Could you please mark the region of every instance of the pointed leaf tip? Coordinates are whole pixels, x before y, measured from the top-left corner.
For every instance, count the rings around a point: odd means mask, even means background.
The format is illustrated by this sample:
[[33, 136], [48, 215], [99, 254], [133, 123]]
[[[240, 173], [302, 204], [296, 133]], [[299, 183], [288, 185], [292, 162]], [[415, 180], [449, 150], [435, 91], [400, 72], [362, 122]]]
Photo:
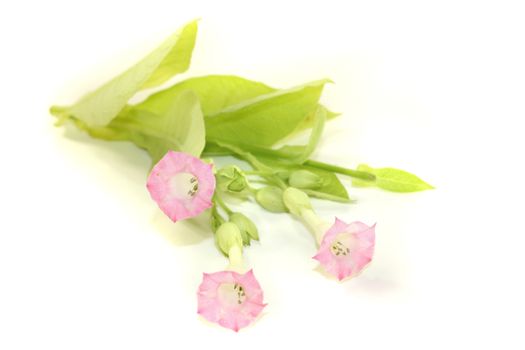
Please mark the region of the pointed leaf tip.
[[[119, 114], [133, 95], [143, 89], [158, 86], [177, 74], [186, 71], [190, 63], [197, 32], [197, 25], [194, 20], [169, 37], [159, 46], [147, 55], [143, 59], [121, 74], [115, 77], [97, 89], [85, 95], [76, 103], [71, 106], [62, 108], [63, 112], [80, 120], [89, 126], [105, 126]], [[56, 113], [58, 108], [52, 108], [52, 114]]]

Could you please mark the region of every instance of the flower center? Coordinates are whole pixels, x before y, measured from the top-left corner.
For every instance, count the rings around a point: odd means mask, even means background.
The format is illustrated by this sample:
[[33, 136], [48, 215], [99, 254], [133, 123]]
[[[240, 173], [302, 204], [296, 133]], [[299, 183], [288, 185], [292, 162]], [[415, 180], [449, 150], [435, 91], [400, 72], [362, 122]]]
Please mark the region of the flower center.
[[332, 244], [330, 248], [332, 254], [338, 256], [345, 256], [349, 254], [350, 254], [350, 249], [340, 241], [339, 240], [335, 240]]
[[231, 307], [241, 305], [246, 299], [246, 294], [244, 289], [242, 285], [237, 283], [222, 283], [218, 288], [218, 294], [219, 298], [223, 305]]
[[175, 174], [171, 179], [170, 184], [172, 194], [176, 197], [180, 199], [190, 199], [194, 197], [198, 191], [199, 187], [197, 177], [190, 173], [183, 172]]

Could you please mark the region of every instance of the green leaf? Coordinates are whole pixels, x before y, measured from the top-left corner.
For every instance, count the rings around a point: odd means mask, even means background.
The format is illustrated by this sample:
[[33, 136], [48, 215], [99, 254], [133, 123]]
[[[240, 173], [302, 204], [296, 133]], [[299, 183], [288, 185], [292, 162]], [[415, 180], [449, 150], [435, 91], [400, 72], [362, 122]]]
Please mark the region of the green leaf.
[[233, 144], [252, 144], [260, 146], [270, 146], [295, 131], [300, 123], [311, 113], [316, 110], [320, 96], [324, 86], [330, 80], [321, 80], [287, 90], [280, 90], [251, 99], [229, 107], [214, 115], [205, 118], [207, 141], [223, 141]]
[[[302, 131], [313, 127], [316, 121], [316, 115], [314, 114], [309, 114], [303, 121], [293, 133], [297, 133]], [[333, 112], [327, 109], [324, 106], [320, 105], [320, 107], [325, 108], [326, 111], [326, 115], [325, 120], [331, 120], [341, 115], [341, 113], [339, 113]]]
[[[136, 105], [130, 107], [130, 109], [144, 110], [156, 114], [163, 114], [173, 99], [177, 97], [181, 92], [187, 89], [194, 91], [199, 97], [203, 113], [205, 117], [219, 114], [225, 109], [252, 100], [257, 97], [278, 91], [273, 88], [259, 82], [254, 81], [235, 76], [223, 75], [211, 75], [187, 79], [152, 95], [142, 102]], [[320, 119], [318, 113], [325, 112], [325, 117], [332, 118], [339, 114], [328, 111], [325, 107], [318, 105], [319, 110], [308, 114], [296, 129], [292, 133], [300, 131], [306, 128], [310, 128], [318, 124]], [[305, 151], [305, 146], [290, 146], [291, 148], [298, 147], [297, 151], [293, 153], [293, 157], [300, 157]], [[211, 151], [215, 145], [209, 143], [206, 149]], [[318, 134], [322, 131], [322, 124], [320, 130], [313, 132], [312, 136]], [[247, 145], [240, 142], [235, 143], [245, 148]], [[252, 147], [253, 145], [250, 140], [244, 140], [244, 142], [249, 142]], [[311, 143], [314, 149], [316, 141]], [[286, 153], [285, 149], [282, 154]]]
[[[364, 164], [358, 166], [357, 170], [364, 171], [374, 174], [376, 178], [374, 182], [368, 182], [368, 184], [375, 184], [376, 186], [385, 190], [396, 192], [414, 192], [435, 188], [415, 175], [399, 169], [386, 167], [387, 168], [372, 168]], [[360, 183], [356, 184], [360, 186]]]
[[139, 146], [146, 149], [150, 154], [155, 164], [168, 150], [175, 150], [189, 153], [197, 157], [199, 157], [205, 145], [205, 130], [203, 117], [198, 98], [192, 91], [186, 91], [178, 96], [172, 103], [171, 107], [167, 109], [166, 113], [159, 115], [136, 111], [132, 112], [127, 119], [129, 125], [132, 129], [130, 134], [130, 140]]
[[[341, 195], [339, 194], [332, 194], [327, 191], [323, 191], [307, 189], [303, 189], [302, 191], [309, 195], [309, 196], [314, 197], [321, 199], [339, 202], [346, 203], [354, 202], [349, 197], [345, 198]], [[336, 177], [334, 173], [334, 177]]]
[[352, 178], [352, 186], [357, 187], [375, 187], [376, 185], [377, 184], [373, 181], [368, 181], [357, 178]]
[[[198, 30], [198, 25], [196, 20], [194, 20], [181, 29], [166, 41], [164, 45], [171, 48], [167, 54], [150, 76], [146, 82], [142, 85], [140, 89], [144, 89], [156, 87], [164, 83], [176, 75], [184, 72], [189, 68]], [[152, 55], [151, 53], [146, 59]]]
[[182, 91], [191, 90], [195, 92], [201, 101], [201, 107], [204, 115], [207, 116], [215, 114], [228, 107], [244, 101], [252, 99], [258, 96], [270, 93], [276, 90], [264, 84], [235, 76], [211, 75], [187, 79], [152, 95], [143, 102], [133, 106], [133, 108], [142, 109], [157, 114], [162, 114], [170, 104], [172, 100], [178, 96]]
[[[188, 90], [193, 90], [199, 97], [203, 114], [206, 116], [217, 114], [228, 107], [256, 97], [262, 95], [277, 91], [278, 90], [259, 82], [232, 75], [209, 75], [187, 79], [168, 88], [151, 95], [147, 99], [140, 103], [133, 106], [134, 108], [143, 109], [156, 114], [162, 114], [170, 103], [181, 91]], [[301, 122], [296, 131], [300, 131], [312, 127], [315, 122], [315, 114], [310, 114]], [[340, 114], [326, 110], [326, 120], [334, 118]]]
[[308, 159], [318, 145], [322, 132], [324, 128], [324, 124], [326, 119], [327, 111], [323, 106], [319, 106], [314, 113], [314, 122], [308, 143], [304, 146], [283, 146], [279, 151], [286, 152], [290, 152], [290, 154], [296, 153], [296, 155], [290, 157], [290, 161], [295, 162], [301, 164]]
[[[161, 137], [173, 141], [177, 146], [176, 150], [194, 155], [195, 157], [199, 157], [205, 146], [205, 130], [203, 117], [198, 97], [190, 90], [180, 94], [178, 98], [173, 102], [167, 113], [158, 117], [155, 124], [148, 120], [144, 126], [144, 128], [150, 127], [158, 133]], [[168, 150], [160, 148], [159, 152], [163, 155]]]
[[104, 126], [110, 123], [126, 105], [129, 99], [140, 90], [157, 86], [163, 83], [176, 74], [186, 71], [189, 66], [197, 32], [197, 22], [193, 21], [169, 37], [157, 48], [131, 68], [108, 82], [96, 90], [84, 96], [74, 105], [67, 107], [52, 106], [51, 113], [59, 118], [59, 123], [72, 116], [88, 126]]
[[91, 136], [107, 140], [125, 140], [133, 142], [139, 147], [147, 150], [155, 164], [169, 150], [183, 151], [199, 157], [205, 145], [205, 128], [202, 114], [197, 96], [192, 91], [185, 91], [178, 96], [163, 115], [156, 115], [145, 111], [133, 110], [126, 110], [106, 126], [102, 127], [92, 127], [77, 119], [72, 118], [78, 127], [88, 132]]

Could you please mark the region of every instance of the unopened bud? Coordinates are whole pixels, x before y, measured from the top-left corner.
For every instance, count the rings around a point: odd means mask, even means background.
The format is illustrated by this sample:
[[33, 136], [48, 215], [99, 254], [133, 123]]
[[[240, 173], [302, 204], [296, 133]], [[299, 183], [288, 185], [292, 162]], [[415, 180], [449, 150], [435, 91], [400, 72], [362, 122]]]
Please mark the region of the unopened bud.
[[302, 191], [292, 187], [289, 187], [284, 191], [283, 196], [283, 201], [285, 205], [292, 214], [299, 216], [301, 216], [301, 212], [305, 209], [312, 209], [312, 207], [308, 195]]
[[236, 166], [228, 166], [220, 169], [219, 170], [216, 175], [217, 183], [217, 187], [224, 191], [241, 193], [248, 185], [246, 178], [243, 173], [241, 169]]
[[268, 186], [262, 188], [258, 190], [255, 197], [257, 202], [264, 208], [269, 211], [274, 212], [286, 212], [287, 210], [284, 204], [282, 196], [283, 196], [283, 192], [280, 188], [273, 186]]
[[290, 176], [290, 172], [289, 171], [281, 170], [275, 173], [281, 180], [286, 181], [288, 180]]
[[231, 248], [234, 247], [238, 247], [242, 250], [243, 243], [242, 236], [239, 229], [235, 224], [230, 222], [226, 222], [221, 225], [217, 230], [215, 234], [217, 244], [221, 251], [226, 255], [228, 255]]
[[306, 170], [299, 170], [291, 173], [288, 181], [291, 186], [296, 188], [305, 189], [319, 189], [322, 185], [322, 178], [318, 175], [310, 171]]
[[230, 221], [237, 225], [242, 235], [244, 244], [249, 244], [251, 238], [252, 239], [259, 240], [258, 232], [257, 228], [253, 222], [247, 217], [241, 213], [234, 213], [230, 215]]

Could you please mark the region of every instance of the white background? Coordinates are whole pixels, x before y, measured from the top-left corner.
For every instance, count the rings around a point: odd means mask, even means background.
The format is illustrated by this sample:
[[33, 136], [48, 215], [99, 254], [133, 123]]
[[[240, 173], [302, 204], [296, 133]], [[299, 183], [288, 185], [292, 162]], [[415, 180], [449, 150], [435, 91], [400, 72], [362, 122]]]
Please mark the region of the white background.
[[[525, 14], [518, 1], [341, 1], [291, 2], [165, 1], [27, 1], [3, 2], [0, 8], [1, 215], [0, 220], [0, 349], [140, 349], [309, 347], [363, 349], [406, 348], [523, 348], [524, 303], [523, 150], [525, 76], [523, 42]], [[246, 260], [262, 284], [268, 306], [259, 321], [238, 333], [204, 322], [196, 313], [196, 290], [203, 272], [222, 270], [228, 262], [217, 252], [205, 220], [172, 224], [150, 199], [144, 184], [150, 161], [145, 153], [126, 143], [109, 143], [92, 139], [72, 128], [55, 128], [47, 108], [52, 104], [67, 104], [129, 66], [184, 23], [196, 17], [202, 18], [191, 70], [175, 79], [206, 74], [237, 74], [278, 87], [287, 87], [330, 76], [336, 83], [327, 87], [322, 102], [344, 115], [328, 125], [315, 158], [351, 167], [365, 161], [373, 166], [393, 166], [412, 171], [438, 188], [430, 192], [402, 195], [371, 189], [348, 189], [358, 203], [347, 206], [319, 201], [314, 203], [324, 217], [377, 223], [377, 247], [373, 264], [357, 279], [340, 283], [322, 276], [311, 257], [315, 252], [314, 241], [302, 225], [286, 215], [276, 215], [245, 206], [259, 225], [261, 241], [246, 249]]]

